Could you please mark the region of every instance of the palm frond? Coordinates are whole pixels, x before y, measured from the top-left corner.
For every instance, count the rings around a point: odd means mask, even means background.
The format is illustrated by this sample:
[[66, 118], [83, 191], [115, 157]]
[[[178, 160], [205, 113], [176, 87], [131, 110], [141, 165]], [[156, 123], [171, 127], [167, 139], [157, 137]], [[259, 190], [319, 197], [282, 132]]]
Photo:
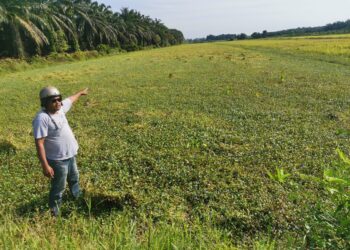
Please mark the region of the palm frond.
[[43, 45], [43, 41], [40, 36], [29, 22], [22, 19], [21, 17], [17, 16], [15, 18], [20, 27], [24, 29], [29, 36], [36, 44], [41, 46]]
[[76, 37], [76, 33], [75, 33], [74, 29], [72, 29], [63, 21], [58, 17], [54, 15], [53, 17], [52, 15], [52, 19], [61, 27], [63, 27], [64, 30], [73, 36]]
[[7, 11], [6, 10], [3, 6], [0, 5], [0, 24], [3, 23], [7, 23], [8, 21], [7, 15], [8, 15]]
[[83, 18], [85, 22], [87, 22], [93, 32], [93, 33], [97, 33], [97, 31], [93, 22], [89, 17], [88, 15], [87, 15], [83, 12], [79, 10], [76, 10], [77, 13]]

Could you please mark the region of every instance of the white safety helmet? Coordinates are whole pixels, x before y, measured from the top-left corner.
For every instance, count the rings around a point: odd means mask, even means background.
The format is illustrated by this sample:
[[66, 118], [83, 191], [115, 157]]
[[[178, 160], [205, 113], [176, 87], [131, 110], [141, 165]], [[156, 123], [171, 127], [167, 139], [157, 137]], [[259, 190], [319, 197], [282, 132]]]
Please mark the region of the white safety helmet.
[[50, 86], [46, 87], [42, 88], [39, 95], [40, 99], [42, 108], [43, 107], [45, 107], [47, 102], [50, 98], [60, 96], [61, 98], [61, 95], [58, 89], [54, 87]]

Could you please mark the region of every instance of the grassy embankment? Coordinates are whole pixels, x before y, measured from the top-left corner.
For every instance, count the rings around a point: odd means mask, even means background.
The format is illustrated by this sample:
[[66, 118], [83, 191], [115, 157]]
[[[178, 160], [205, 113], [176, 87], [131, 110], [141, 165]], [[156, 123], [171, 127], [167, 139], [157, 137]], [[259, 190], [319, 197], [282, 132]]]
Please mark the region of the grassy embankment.
[[[348, 133], [350, 117], [349, 106], [349, 50], [345, 39], [248, 41], [190, 45], [139, 52], [12, 73], [3, 74], [0, 81], [0, 244], [6, 248], [102, 248], [133, 249], [137, 248], [168, 249], [200, 248], [219, 249], [241, 247], [271, 248], [302, 247], [345, 247], [348, 239], [332, 231], [322, 232], [318, 229], [324, 221], [315, 219], [315, 211], [324, 211], [334, 206], [325, 188], [317, 183], [300, 178], [299, 173], [322, 178], [323, 172], [336, 158], [335, 149], [339, 148], [346, 152], [350, 151]], [[31, 121], [40, 104], [37, 98], [40, 88], [49, 84], [57, 86], [66, 96], [86, 86], [90, 87], [90, 95], [79, 102], [69, 114], [68, 118], [80, 144], [79, 162], [82, 186], [86, 191], [85, 199], [78, 203], [66, 201], [62, 209], [62, 218], [55, 221], [48, 215], [46, 206], [48, 182], [41, 174], [31, 135]], [[292, 175], [279, 182], [269, 177], [268, 172], [275, 173], [277, 167]]]

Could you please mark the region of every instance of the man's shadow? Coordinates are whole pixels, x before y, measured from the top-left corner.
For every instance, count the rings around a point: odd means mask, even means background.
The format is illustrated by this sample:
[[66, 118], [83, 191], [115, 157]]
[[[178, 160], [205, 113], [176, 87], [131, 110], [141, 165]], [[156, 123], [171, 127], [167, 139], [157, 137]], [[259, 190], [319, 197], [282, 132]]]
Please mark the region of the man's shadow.
[[[127, 194], [122, 196], [117, 196], [100, 193], [83, 192], [82, 196], [77, 199], [75, 199], [67, 193], [64, 195], [63, 202], [61, 208], [61, 217], [69, 217], [70, 214], [74, 212], [81, 214], [88, 217], [98, 217], [109, 214], [113, 211], [123, 211], [126, 206], [131, 207], [137, 207], [138, 203], [135, 198], [131, 195]], [[49, 211], [48, 202], [48, 195], [43, 195], [32, 200], [17, 207], [16, 214], [20, 217], [34, 217], [35, 215], [44, 213]]]
[[26, 203], [22, 204], [16, 208], [16, 214], [21, 217], [31, 217], [38, 213], [43, 213], [48, 210], [48, 204], [47, 206], [48, 197], [46, 196], [40, 196]]

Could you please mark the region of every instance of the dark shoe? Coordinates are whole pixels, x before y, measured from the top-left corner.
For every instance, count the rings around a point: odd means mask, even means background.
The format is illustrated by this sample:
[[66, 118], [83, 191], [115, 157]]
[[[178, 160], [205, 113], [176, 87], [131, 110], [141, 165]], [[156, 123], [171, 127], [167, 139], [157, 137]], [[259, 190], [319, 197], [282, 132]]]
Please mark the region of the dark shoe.
[[59, 211], [57, 207], [53, 207], [55, 208], [50, 208], [50, 210], [52, 217], [58, 217], [59, 215]]

